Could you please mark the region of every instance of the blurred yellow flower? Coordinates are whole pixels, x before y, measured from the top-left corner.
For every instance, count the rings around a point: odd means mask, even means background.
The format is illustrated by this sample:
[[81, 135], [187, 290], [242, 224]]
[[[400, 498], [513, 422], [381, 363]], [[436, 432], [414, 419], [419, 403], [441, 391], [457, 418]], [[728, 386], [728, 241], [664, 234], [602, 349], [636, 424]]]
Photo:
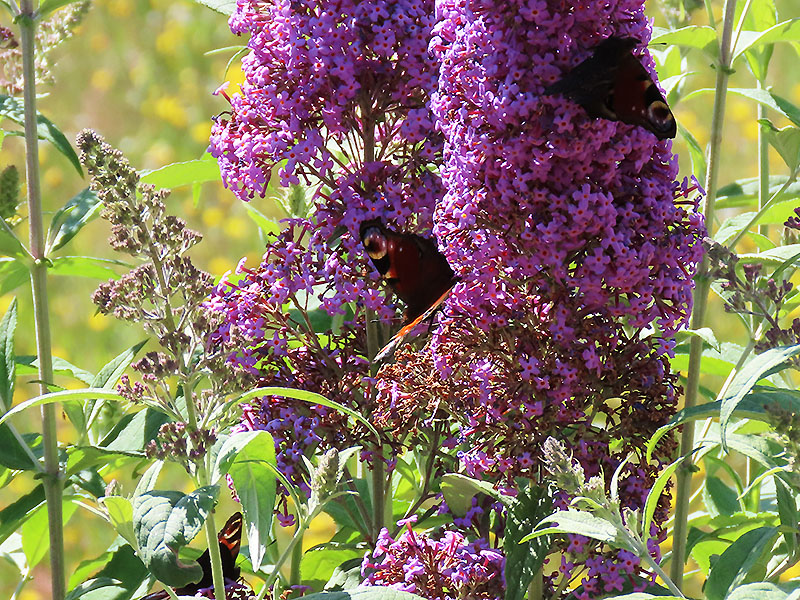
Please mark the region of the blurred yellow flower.
[[64, 175], [63, 170], [59, 167], [50, 167], [43, 172], [43, 181], [46, 188], [57, 188], [64, 182]]
[[164, 55], [175, 55], [180, 45], [185, 42], [186, 36], [184, 29], [173, 22], [156, 37], [155, 46], [158, 53]]
[[112, 86], [114, 82], [114, 74], [108, 69], [99, 69], [92, 72], [90, 83], [92, 87], [100, 91], [108, 91]]
[[109, 45], [109, 37], [105, 33], [99, 32], [95, 33], [90, 37], [89, 44], [92, 50], [96, 52], [101, 52], [107, 49]]
[[197, 123], [191, 127], [190, 132], [192, 139], [199, 143], [206, 143], [208, 142], [211, 130], [212, 122], [210, 121], [204, 121]]
[[249, 221], [239, 217], [229, 217], [224, 219], [223, 224], [223, 229], [226, 236], [236, 239], [243, 239], [249, 236], [255, 236], [255, 229], [251, 226]]
[[156, 116], [165, 121], [178, 128], [185, 128], [188, 123], [188, 118], [185, 110], [179, 98], [175, 96], [161, 96], [156, 102], [154, 109]]
[[222, 223], [225, 218], [225, 215], [219, 207], [213, 206], [214, 207], [209, 207], [203, 210], [202, 216], [203, 224], [207, 227], [218, 227]]
[[131, 15], [133, 8], [133, 0], [110, 0], [108, 4], [108, 10], [111, 15], [115, 17], [128, 17]]
[[228, 271], [232, 271], [236, 267], [236, 263], [225, 257], [220, 256], [216, 256], [210, 260], [208, 268], [212, 275], [217, 277]]
[[108, 328], [110, 322], [112, 322], [111, 318], [105, 315], [99, 313], [89, 315], [87, 323], [89, 328], [94, 331], [102, 331]]

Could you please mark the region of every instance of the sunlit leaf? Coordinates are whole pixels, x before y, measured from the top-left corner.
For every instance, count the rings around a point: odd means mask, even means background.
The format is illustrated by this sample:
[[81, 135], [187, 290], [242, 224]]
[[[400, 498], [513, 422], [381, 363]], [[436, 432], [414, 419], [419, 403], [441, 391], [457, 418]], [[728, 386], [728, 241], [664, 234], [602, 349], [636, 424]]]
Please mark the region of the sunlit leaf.
[[220, 170], [216, 160], [198, 159], [190, 161], [175, 163], [150, 171], [141, 173], [141, 182], [151, 184], [161, 189], [174, 189], [182, 186], [212, 181], [220, 181]]
[[53, 215], [47, 236], [48, 242], [48, 254], [64, 246], [89, 222], [97, 215], [102, 203], [94, 192], [86, 188], [73, 197]]
[[713, 28], [706, 26], [688, 26], [674, 30], [670, 30], [656, 27], [653, 28], [653, 34], [649, 43], [652, 45], [665, 43], [692, 48], [700, 49], [712, 56], [716, 56], [718, 50], [717, 37], [717, 33]]

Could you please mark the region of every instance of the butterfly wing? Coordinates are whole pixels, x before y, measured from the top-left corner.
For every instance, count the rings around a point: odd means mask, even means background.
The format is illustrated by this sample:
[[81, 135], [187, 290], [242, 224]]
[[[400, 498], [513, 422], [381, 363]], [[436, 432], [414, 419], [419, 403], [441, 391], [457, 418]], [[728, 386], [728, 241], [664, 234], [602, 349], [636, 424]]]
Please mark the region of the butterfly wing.
[[362, 224], [360, 230], [361, 240], [373, 264], [393, 291], [407, 305], [404, 314], [404, 325], [381, 350], [374, 360], [378, 362], [391, 355], [399, 344], [414, 330], [419, 323], [429, 318], [440, 306], [456, 283], [456, 278], [446, 259], [432, 240], [413, 234], [398, 233], [388, 229], [377, 219]]
[[663, 96], [645, 68], [632, 52], [639, 42], [633, 38], [612, 36], [600, 43], [591, 56], [569, 71], [562, 79], [545, 89], [547, 95], [562, 94], [580, 104], [591, 118], [603, 118], [641, 126], [655, 134], [658, 139], [674, 138], [676, 134], [676, 125], [674, 117]]
[[398, 233], [384, 227], [380, 221], [372, 220], [361, 225], [361, 238], [368, 255], [376, 268], [393, 291], [405, 304], [404, 323], [409, 324], [426, 311], [443, 293], [451, 288], [455, 280], [453, 271], [432, 240], [413, 234]]
[[432, 316], [436, 310], [438, 310], [451, 291], [455, 282], [425, 311], [412, 321], [402, 327], [378, 353], [374, 358], [374, 362], [380, 362], [389, 357], [394, 353], [396, 349], [414, 330], [419, 324]]

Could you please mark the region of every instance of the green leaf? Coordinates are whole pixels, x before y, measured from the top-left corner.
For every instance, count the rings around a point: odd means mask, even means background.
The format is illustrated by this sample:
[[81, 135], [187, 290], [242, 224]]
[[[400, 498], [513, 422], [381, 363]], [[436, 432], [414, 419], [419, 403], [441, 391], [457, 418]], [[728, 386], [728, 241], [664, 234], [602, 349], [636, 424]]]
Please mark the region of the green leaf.
[[19, 470], [30, 470], [41, 471], [41, 465], [32, 456], [36, 456], [30, 446], [26, 449], [25, 445], [29, 445], [26, 439], [30, 439], [37, 446], [39, 446], [37, 454], [40, 454], [41, 444], [41, 436], [38, 434], [28, 434], [21, 436], [9, 427], [7, 423], [0, 426], [0, 465], [10, 469]]
[[649, 43], [651, 45], [664, 43], [699, 49], [707, 53], [714, 58], [718, 54], [717, 34], [713, 28], [706, 26], [688, 26], [674, 30], [669, 30], [656, 27], [653, 28], [653, 35]]
[[267, 217], [250, 203], [245, 203], [243, 204], [248, 216], [259, 228], [265, 236], [273, 236], [280, 233], [280, 225]]
[[355, 590], [360, 585], [361, 579], [361, 568], [362, 557], [351, 559], [343, 562], [337, 567], [333, 571], [328, 581], [323, 588], [326, 590]]
[[29, 254], [22, 243], [10, 229], [4, 224], [0, 224], [0, 253], [4, 256], [20, 258], [28, 258]]
[[678, 342], [682, 342], [691, 337], [699, 337], [711, 347], [718, 351], [721, 350], [721, 346], [712, 329], [707, 327], [706, 327], [695, 330], [689, 329], [678, 332], [675, 337]]
[[[52, 356], [54, 374], [71, 376], [89, 386], [94, 377], [92, 373], [80, 368], [57, 356]], [[38, 374], [38, 358], [34, 355], [25, 355], [16, 357], [17, 375], [34, 375]]]
[[[37, 133], [39, 138], [48, 141], [60, 152], [67, 158], [81, 176], [83, 176], [81, 165], [78, 157], [71, 145], [62, 132], [48, 119], [41, 114], [37, 112]], [[22, 102], [15, 98], [5, 95], [0, 94], [0, 116], [8, 119], [16, 123], [21, 126], [24, 126], [24, 108]]]
[[177, 555], [178, 550], [189, 543], [201, 530], [209, 512], [213, 509], [219, 490], [218, 486], [207, 486], [196, 490], [187, 495], [172, 491], [153, 491], [134, 498], [133, 505], [134, 529], [141, 559], [150, 572], [163, 582], [174, 587], [181, 587], [199, 580], [202, 576], [202, 569], [198, 563], [187, 565], [180, 562]]
[[441, 491], [449, 508], [458, 516], [464, 516], [472, 504], [472, 500], [478, 493], [482, 493], [509, 506], [513, 503], [513, 497], [501, 494], [491, 483], [474, 479], [465, 475], [457, 473], [447, 473], [441, 477], [440, 484]]
[[274, 440], [267, 431], [251, 431], [233, 434], [225, 441], [217, 457], [213, 472], [212, 481], [216, 481], [226, 473], [230, 475], [243, 508], [247, 526], [248, 546], [253, 569], [258, 572], [262, 564], [268, 540], [271, 538], [271, 533], [276, 493], [276, 473], [278, 469], [276, 462]]
[[692, 171], [699, 181], [704, 181], [706, 177], [707, 165], [704, 151], [694, 136], [682, 125], [678, 122], [678, 130], [688, 147], [692, 166]]
[[792, 245], [779, 246], [771, 250], [765, 251], [761, 253], [748, 253], [739, 255], [739, 264], [762, 264], [768, 266], [779, 267], [784, 266], [785, 261], [797, 256], [800, 252], [800, 244], [790, 244]]
[[75, 2], [79, 0], [43, 0], [39, 7], [39, 15], [43, 16], [57, 9]]
[[5, 508], [0, 511], [0, 543], [6, 540], [13, 532], [17, 531], [24, 521], [40, 506], [45, 502], [45, 498], [43, 486], [39, 484], [30, 492], [21, 497]]
[[357, 561], [359, 568], [365, 552], [363, 545], [331, 542], [312, 547], [303, 554], [300, 567], [304, 582], [313, 581], [327, 583], [333, 576], [337, 569], [341, 569], [342, 565], [353, 561]]
[[13, 403], [13, 396], [15, 387], [16, 371], [16, 363], [14, 345], [15, 332], [17, 323], [17, 301], [14, 297], [0, 324], [0, 408], [4, 413]]
[[[710, 571], [704, 590], [708, 600], [724, 600], [729, 593], [748, 578], [752, 576], [752, 571], [762, 569], [766, 566], [762, 562], [764, 554], [769, 552], [779, 533], [776, 527], [760, 527], [744, 534], [735, 541], [719, 558]], [[755, 578], [763, 577], [763, 572]]]
[[[724, 208], [748, 206], [755, 207], [760, 185], [758, 178], [746, 178], [726, 185], [719, 189], [715, 206], [719, 208]], [[770, 197], [779, 191], [787, 182], [787, 176], [769, 176], [769, 193]], [[783, 199], [794, 199], [800, 196], [800, 182], [794, 182], [787, 187], [777, 200]]]
[[151, 184], [161, 189], [173, 189], [187, 185], [212, 181], [219, 181], [221, 177], [217, 160], [197, 159], [195, 160], [170, 164], [158, 169], [141, 173], [141, 182]]
[[[102, 586], [84, 594], [85, 600], [131, 600], [142, 595], [146, 590], [141, 588], [146, 585], [150, 577], [148, 572], [144, 565], [135, 554], [131, 546], [125, 544], [114, 548], [112, 552], [107, 552], [101, 557], [104, 562], [102, 569], [95, 574], [92, 580], [87, 581], [86, 583], [101, 581], [111, 578], [115, 581], [114, 585]], [[76, 586], [80, 579], [71, 585]]]
[[194, 0], [194, 1], [215, 11], [228, 16], [232, 15], [236, 7], [236, 0]]
[[772, 124], [768, 119], [760, 119], [759, 122], [762, 131], [769, 144], [773, 146], [778, 152], [792, 173], [796, 170], [800, 161], [800, 129], [796, 126], [789, 126], [779, 129]]
[[65, 245], [90, 221], [96, 216], [103, 204], [96, 194], [87, 187], [77, 194], [53, 215], [47, 235], [48, 244], [47, 255]]
[[[797, 585], [796, 581], [793, 588], [786, 584], [778, 585], [770, 582], [761, 582], [751, 583], [737, 587], [730, 592], [725, 600], [790, 600], [789, 595], [793, 589], [797, 590]], [[792, 597], [797, 600], [797, 594]]]
[[795, 553], [798, 545], [796, 533], [800, 528], [800, 516], [797, 509], [797, 501], [793, 492], [779, 477], [774, 477], [776, 489], [776, 499], [778, 512], [783, 531], [784, 541], [790, 553]]
[[559, 511], [542, 520], [537, 527], [549, 523], [556, 524], [550, 527], [539, 529], [524, 537], [520, 541], [525, 542], [540, 536], [553, 533], [576, 534], [585, 536], [619, 548], [629, 549], [614, 524], [607, 520], [593, 515], [588, 512], [570, 509]]
[[506, 559], [505, 569], [506, 587], [505, 600], [523, 600], [527, 595], [529, 583], [541, 568], [550, 549], [550, 540], [548, 536], [539, 537], [524, 543], [519, 543], [526, 533], [532, 531], [540, 520], [548, 515], [552, 509], [552, 501], [544, 489], [532, 486], [527, 489], [521, 489], [515, 501], [508, 510], [503, 537], [503, 549]]
[[765, 106], [774, 110], [791, 121], [795, 126], [800, 126], [800, 109], [788, 100], [769, 91], [761, 89], [729, 88], [729, 92], [751, 99]]
[[126, 263], [117, 260], [80, 256], [68, 256], [66, 257], [58, 257], [51, 259], [52, 266], [49, 268], [49, 272], [56, 275], [85, 277], [103, 280], [112, 279], [119, 279], [119, 274], [110, 266], [114, 265], [126, 265]]
[[800, 18], [794, 18], [777, 24], [756, 36], [745, 40], [740, 40], [737, 44], [733, 54], [734, 59], [746, 51], [761, 46], [778, 42], [795, 42], [800, 41]]
[[729, 516], [735, 513], [744, 510], [738, 499], [738, 493], [734, 490], [728, 487], [722, 480], [715, 476], [707, 475], [705, 481], [705, 485], [703, 489], [703, 500], [711, 516], [714, 517], [722, 515]]
[[21, 285], [28, 283], [30, 279], [30, 273], [27, 264], [22, 260], [7, 258], [0, 258], [0, 295], [4, 295], [11, 292]]
[[362, 415], [356, 411], [334, 401], [330, 400], [319, 394], [303, 390], [281, 387], [265, 387], [254, 389], [244, 393], [226, 403], [221, 410], [226, 410], [228, 408], [261, 396], [279, 396], [298, 400], [312, 404], [316, 404], [335, 409], [351, 417], [362, 424], [378, 439], [381, 437], [376, 428]]
[[678, 467], [682, 464], [684, 457], [680, 457], [665, 468], [660, 473], [647, 496], [643, 512], [640, 535], [644, 540], [648, 540], [651, 536], [650, 529], [657, 506], [662, 494], [672, 475]]
[[[45, 508], [41, 507], [30, 516], [21, 527], [22, 541], [22, 547], [26, 557], [28, 566], [31, 568], [35, 567], [45, 556], [49, 549], [48, 522], [48, 514]], [[69, 500], [62, 501], [63, 521], [65, 525], [68, 522], [78, 506]]]
[[[684, 423], [697, 420], [718, 418], [722, 405], [722, 400], [717, 400], [679, 411], [664, 425], [657, 430], [647, 445], [647, 461], [651, 460], [652, 452], [657, 444], [668, 432]], [[735, 415], [744, 418], [766, 420], [764, 405], [769, 401], [765, 395], [767, 390], [775, 390], [775, 388], [766, 388], [756, 386], [754, 392], [745, 396], [735, 409]], [[776, 396], [774, 402], [788, 402], [786, 398], [780, 399]], [[782, 390], [787, 393], [791, 390]]]
[[148, 443], [156, 437], [161, 426], [170, 420], [165, 414], [150, 408], [146, 408], [133, 415], [128, 415], [117, 424], [100, 443], [108, 449], [120, 452], [134, 452], [143, 453]]
[[107, 509], [111, 523], [119, 535], [125, 539], [132, 547], [138, 548], [133, 523], [133, 505], [130, 499], [120, 496], [105, 496], [100, 501]]
[[740, 371], [736, 374], [728, 387], [726, 394], [721, 400], [722, 404], [720, 411], [720, 425], [722, 432], [722, 447], [727, 450], [726, 434], [729, 421], [734, 411], [738, 405], [758, 381], [763, 377], [766, 372], [783, 363], [800, 352], [800, 344], [791, 346], [786, 346], [770, 349], [754, 357], [744, 365]]
[[157, 480], [164, 465], [164, 461], [160, 460], [156, 460], [141, 477], [134, 491], [134, 496], [139, 496], [156, 488]]
[[126, 400], [122, 396], [115, 392], [111, 392], [107, 390], [101, 390], [88, 388], [77, 390], [66, 390], [38, 396], [25, 401], [15, 406], [3, 415], [0, 419], [1, 424], [13, 416], [33, 407], [71, 400], [82, 400], [96, 398], [101, 398], [109, 400], [122, 401]]
[[101, 369], [89, 386], [95, 388], [112, 389], [138, 353], [144, 346], [148, 340], [143, 340], [119, 354], [105, 365]]

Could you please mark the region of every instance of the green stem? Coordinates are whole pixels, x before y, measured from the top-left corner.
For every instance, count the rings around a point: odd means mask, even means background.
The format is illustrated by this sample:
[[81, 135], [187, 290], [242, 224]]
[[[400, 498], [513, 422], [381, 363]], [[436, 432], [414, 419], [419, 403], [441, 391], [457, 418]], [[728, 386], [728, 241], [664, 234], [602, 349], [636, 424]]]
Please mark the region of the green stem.
[[377, 536], [383, 527], [385, 522], [385, 502], [384, 486], [386, 475], [382, 452], [382, 448], [376, 444], [372, 460], [373, 516], [373, 524], [372, 539], [373, 543], [377, 540]]
[[[708, 154], [708, 168], [705, 185], [707, 195], [704, 204], [705, 222], [709, 228], [714, 221], [715, 207], [726, 96], [732, 56], [731, 46], [736, 0], [726, 0], [723, 17], [723, 23], [716, 77], [715, 95]], [[686, 551], [689, 502], [691, 487], [692, 465], [690, 455], [694, 439], [694, 426], [691, 422], [684, 425], [680, 442], [679, 455], [687, 455], [677, 472], [675, 520], [673, 532], [673, 550], [670, 576], [678, 590], [682, 589]], [[695, 330], [703, 328], [711, 283], [708, 257], [705, 256], [699, 268], [694, 296], [694, 306], [690, 327]], [[702, 353], [702, 339], [696, 336], [691, 340], [684, 408], [688, 409], [696, 405], [698, 396]]]
[[[758, 140], [759, 186], [758, 206], [760, 211], [764, 209], [766, 203], [769, 196], [769, 157], [768, 153], [769, 143], [759, 123], [758, 130]], [[767, 108], [763, 105], [758, 103], [758, 119], [763, 119], [767, 118]], [[767, 237], [769, 229], [769, 225], [759, 225], [759, 233]], [[764, 85], [764, 81], [758, 80], [757, 85], [758, 89], [763, 89]]]
[[304, 535], [301, 531], [298, 543], [295, 544], [291, 556], [289, 586], [301, 585], [301, 562], [303, 555], [302, 540]]
[[[39, 365], [40, 395], [49, 393], [47, 384], [53, 381], [52, 356], [47, 287], [47, 259], [45, 255], [44, 232], [40, 185], [36, 99], [35, 60], [35, 13], [34, 0], [22, 0], [20, 7], [21, 16], [19, 20], [23, 63], [24, 97], [24, 121], [26, 152], [26, 178], [30, 241], [30, 252], [34, 259], [31, 268], [31, 277], [37, 352]], [[41, 409], [44, 453], [44, 472], [42, 479], [47, 506], [49, 534], [51, 583], [50, 597], [54, 600], [63, 600], [66, 592], [64, 557], [62, 499], [62, 475], [58, 459], [57, 418], [57, 405], [52, 403], [43, 405]]]
[[213, 510], [207, 516], [205, 527], [205, 531], [212, 571], [212, 577], [214, 589], [214, 598], [226, 599], [224, 577], [222, 568], [217, 530]]
[[311, 522], [321, 510], [323, 506], [318, 506], [307, 518], [301, 518], [298, 514], [298, 525], [294, 535], [285, 549], [273, 566], [273, 570], [266, 580], [258, 594], [256, 600], [263, 600], [270, 588], [273, 586], [280, 574], [280, 570], [282, 566], [290, 556], [294, 556], [295, 548], [302, 539], [305, 532]]

